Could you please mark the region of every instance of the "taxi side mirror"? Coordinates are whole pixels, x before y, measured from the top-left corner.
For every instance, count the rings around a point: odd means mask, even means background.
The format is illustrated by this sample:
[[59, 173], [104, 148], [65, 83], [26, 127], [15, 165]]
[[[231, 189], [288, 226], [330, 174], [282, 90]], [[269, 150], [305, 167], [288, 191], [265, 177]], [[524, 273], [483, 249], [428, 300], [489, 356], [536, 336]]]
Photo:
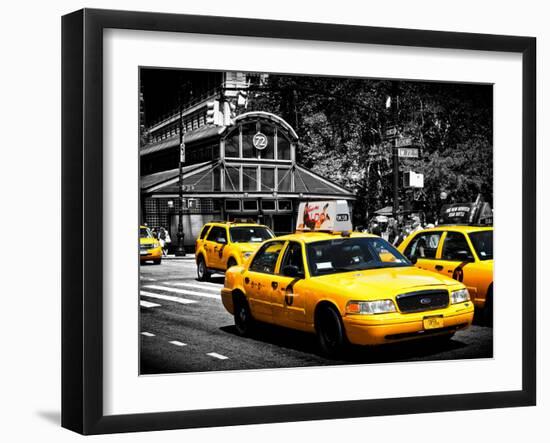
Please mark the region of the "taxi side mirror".
[[224, 244], [226, 244], [226, 239], [224, 238], [218, 238], [217, 241], [217, 243]]
[[298, 267], [293, 265], [286, 265], [283, 269], [282, 271], [283, 275], [288, 277], [295, 278], [304, 278], [304, 277], [303, 273], [301, 273]]
[[418, 256], [416, 255], [412, 255], [409, 259], [414, 266], [416, 264], [418, 260]]

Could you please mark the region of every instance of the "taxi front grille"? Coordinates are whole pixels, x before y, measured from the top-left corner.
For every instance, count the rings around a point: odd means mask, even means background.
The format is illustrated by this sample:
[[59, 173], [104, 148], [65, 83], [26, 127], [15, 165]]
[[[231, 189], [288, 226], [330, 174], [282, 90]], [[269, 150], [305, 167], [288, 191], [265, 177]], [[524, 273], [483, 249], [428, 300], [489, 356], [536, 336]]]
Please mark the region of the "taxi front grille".
[[400, 311], [406, 313], [426, 311], [438, 309], [447, 307], [449, 303], [449, 293], [445, 290], [427, 290], [423, 291], [420, 291], [402, 294], [395, 297]]

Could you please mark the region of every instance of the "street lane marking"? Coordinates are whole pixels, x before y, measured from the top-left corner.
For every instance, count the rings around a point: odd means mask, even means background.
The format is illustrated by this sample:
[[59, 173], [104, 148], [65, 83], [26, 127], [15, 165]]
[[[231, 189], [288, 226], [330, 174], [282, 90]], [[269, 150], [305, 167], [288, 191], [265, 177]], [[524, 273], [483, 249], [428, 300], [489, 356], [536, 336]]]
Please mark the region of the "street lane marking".
[[162, 305], [150, 302], [144, 300], [140, 300], [140, 306], [147, 308], [151, 308], [160, 306]]
[[200, 284], [187, 283], [179, 282], [176, 282], [172, 283], [167, 283], [176, 286], [182, 286], [186, 287], [197, 288], [209, 291], [219, 291], [222, 287], [222, 285], [216, 288], [212, 287], [207, 287]]
[[229, 358], [225, 356], [214, 352], [210, 353], [207, 353], [207, 355], [208, 355], [215, 358], [222, 360], [228, 359]]
[[156, 335], [148, 332], [141, 332], [142, 335], [149, 337], [153, 337]]
[[140, 291], [140, 295], [159, 299], [164, 300], [170, 301], [182, 304], [189, 304], [196, 303], [196, 301], [182, 298], [180, 297], [171, 296], [144, 291]]
[[186, 346], [188, 345], [179, 341], [170, 341], [169, 343], [173, 344], [173, 345], [181, 347]]
[[148, 281], [156, 281], [158, 280], [153, 278], [147, 277], [141, 277], [140, 276], [141, 280]]
[[[144, 285], [145, 288], [153, 289], [181, 294], [188, 295], [192, 295], [210, 298], [219, 299], [221, 298], [221, 295], [211, 294], [175, 288], [156, 285]], [[141, 293], [143, 294], [143, 290]]]

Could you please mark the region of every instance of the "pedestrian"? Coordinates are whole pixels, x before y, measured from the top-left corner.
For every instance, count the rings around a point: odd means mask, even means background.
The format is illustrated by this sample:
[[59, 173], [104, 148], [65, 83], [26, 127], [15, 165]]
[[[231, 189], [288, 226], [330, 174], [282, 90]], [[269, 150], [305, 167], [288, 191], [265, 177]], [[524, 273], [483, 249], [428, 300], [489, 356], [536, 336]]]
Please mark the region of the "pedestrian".
[[158, 239], [161, 246], [162, 252], [164, 256], [165, 254], [166, 236], [166, 231], [162, 226], [159, 231]]
[[166, 237], [165, 240], [165, 245], [163, 249], [163, 252], [166, 257], [168, 254], [168, 250], [171, 243], [171, 238], [169, 234], [168, 230], [165, 230]]

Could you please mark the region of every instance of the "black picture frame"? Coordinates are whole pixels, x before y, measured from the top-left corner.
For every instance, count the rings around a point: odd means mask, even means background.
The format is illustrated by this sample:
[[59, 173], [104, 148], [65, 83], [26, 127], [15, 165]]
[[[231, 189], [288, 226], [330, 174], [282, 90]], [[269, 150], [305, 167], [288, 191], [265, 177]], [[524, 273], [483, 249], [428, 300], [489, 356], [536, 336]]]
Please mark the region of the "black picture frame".
[[[62, 426], [83, 434], [93, 434], [328, 419], [536, 405], [536, 108], [536, 38], [525, 37], [416, 30], [204, 16], [84, 9], [62, 17]], [[431, 48], [446, 48], [517, 53], [522, 54], [522, 185], [522, 252], [522, 389], [515, 391], [479, 393], [264, 406], [106, 416], [103, 411], [102, 264], [103, 200], [102, 96], [103, 92], [103, 30], [108, 28], [293, 39]]]

